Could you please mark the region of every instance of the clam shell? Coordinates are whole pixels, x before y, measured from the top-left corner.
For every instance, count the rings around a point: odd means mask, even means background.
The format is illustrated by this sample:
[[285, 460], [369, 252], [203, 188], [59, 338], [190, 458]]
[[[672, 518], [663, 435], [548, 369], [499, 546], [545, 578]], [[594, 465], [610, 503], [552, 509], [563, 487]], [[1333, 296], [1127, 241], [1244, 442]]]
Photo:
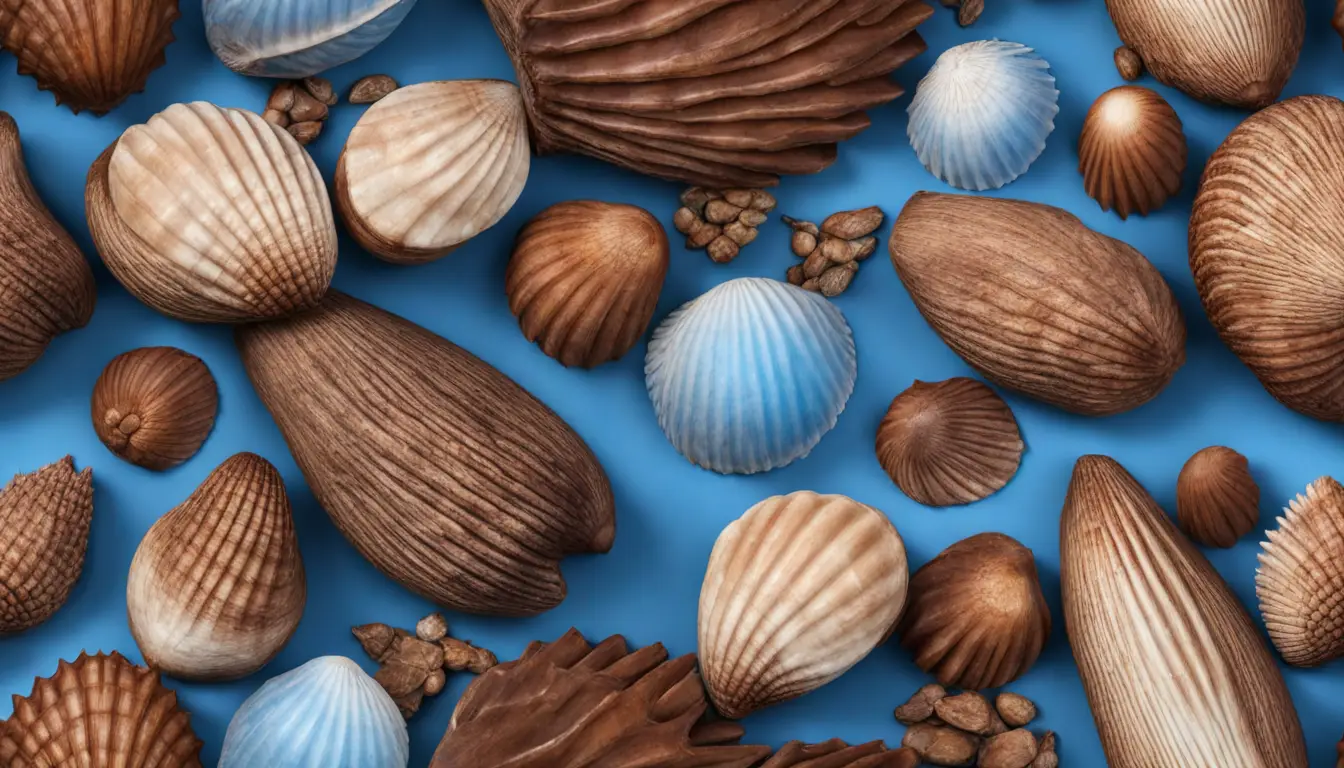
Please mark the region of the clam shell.
[[905, 603], [909, 573], [903, 540], [884, 513], [845, 497], [804, 491], [762, 500], [724, 530], [713, 547], [700, 597], [698, 626], [699, 656], [705, 683], [718, 711], [730, 718], [741, 718], [756, 710], [800, 696], [830, 682], [860, 661], [890, 634]]
[[258, 768], [263, 765], [290, 768], [405, 768], [409, 762], [409, 736], [405, 722], [389, 694], [351, 659], [326, 655], [271, 679], [246, 700], [229, 723], [218, 768]]
[[1094, 102], [1085, 119], [1079, 143], [1080, 170], [1087, 193], [1105, 210], [1115, 210], [1124, 220], [1134, 211], [1144, 215], [1161, 207], [1167, 199], [1179, 191], [1187, 159], [1187, 145], [1180, 119], [1172, 107], [1157, 92], [1138, 86], [1121, 86], [1105, 92]]
[[1329, 476], [1317, 479], [1290, 503], [1283, 517], [1278, 518], [1278, 530], [1266, 532], [1256, 578], [1256, 590], [1262, 615], [1271, 640], [1286, 662], [1297, 666], [1310, 667], [1321, 665], [1344, 655], [1344, 595], [1338, 586], [1344, 582], [1344, 487]]
[[1054, 77], [1049, 74], [1049, 64], [1030, 48], [1017, 43], [986, 39], [959, 45], [944, 51], [919, 84], [909, 108], [908, 137], [920, 161], [930, 173], [954, 187], [971, 191], [1001, 188], [1023, 174], [1042, 153], [1059, 109]]
[[807, 455], [836, 422], [853, 390], [858, 370], [853, 335], [841, 311], [823, 297], [782, 282], [763, 278], [739, 278], [719, 285], [673, 312], [654, 331], [645, 360], [646, 384], [660, 425], [674, 447], [693, 463], [716, 472], [749, 474], [781, 467]]
[[325, 185], [314, 162], [291, 135], [250, 112], [198, 102], [170, 106], [144, 124], [130, 127], [95, 163], [89, 172], [86, 205], [92, 235], [105, 264], [117, 279], [142, 302], [173, 318], [198, 322], [243, 322], [281, 317], [315, 305], [330, 283], [337, 257], [336, 233]]
[[1177, 483], [1177, 506], [1179, 527], [1191, 538], [1207, 546], [1229, 548], [1255, 527], [1258, 521], [1260, 491], [1250, 473], [1247, 459], [1238, 452], [1222, 446], [1212, 446], [1195, 453], [1182, 468]]
[[72, 457], [68, 456], [33, 473], [16, 475], [0, 492], [0, 636], [23, 631], [46, 621], [65, 603], [82, 571], [93, 509], [92, 470], [88, 468], [76, 473]]
[[116, 455], [130, 462], [152, 470], [164, 470], [180, 464], [195, 455], [212, 430], [218, 406], [217, 385], [205, 363], [193, 355], [172, 347], [145, 347], [124, 352], [109, 362], [95, 384], [91, 404], [93, 426], [103, 444]]

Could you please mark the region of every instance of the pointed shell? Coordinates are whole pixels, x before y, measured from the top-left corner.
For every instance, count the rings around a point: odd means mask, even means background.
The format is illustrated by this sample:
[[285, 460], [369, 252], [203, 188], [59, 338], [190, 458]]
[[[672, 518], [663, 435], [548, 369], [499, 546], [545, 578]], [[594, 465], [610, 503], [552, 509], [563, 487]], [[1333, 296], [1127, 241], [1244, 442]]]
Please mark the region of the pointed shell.
[[987, 40], [961, 44], [945, 51], [919, 84], [909, 108], [908, 137], [920, 161], [930, 173], [954, 187], [967, 190], [999, 189], [1023, 174], [1042, 153], [1059, 109], [1054, 77], [1049, 74], [1049, 64], [1027, 46], [1010, 42]]
[[173, 347], [145, 347], [123, 353], [109, 362], [95, 384], [91, 406], [93, 426], [100, 439], [113, 453], [130, 462], [152, 470], [164, 470], [184, 462], [196, 453], [212, 430], [218, 406], [217, 385], [205, 363], [193, 355]]
[[517, 86], [499, 80], [461, 80], [422, 83], [401, 88], [373, 104], [361, 117], [347, 140], [335, 173], [336, 200], [346, 226], [360, 245], [385, 261], [415, 265], [441, 257], [500, 221], [522, 193], [531, 166], [527, 118]]
[[505, 277], [510, 308], [518, 319], [524, 335], [564, 365], [589, 368], [624, 356], [643, 335], [655, 309], [669, 263], [669, 244], [661, 223], [648, 212], [635, 206], [589, 201], [570, 201], [551, 206], [534, 218], [520, 233]]
[[781, 467], [807, 455], [838, 420], [854, 388], [858, 364], [852, 333], [841, 311], [821, 296], [779, 281], [762, 278], [739, 278], [719, 285], [670, 314], [653, 333], [645, 360], [646, 383], [660, 425], [674, 447], [693, 463], [717, 472], [748, 474]]
[[1179, 191], [1187, 159], [1187, 145], [1180, 119], [1173, 108], [1157, 92], [1138, 86], [1121, 86], [1105, 92], [1094, 102], [1085, 119], [1079, 143], [1080, 170], [1087, 193], [1105, 210], [1114, 210], [1124, 219], [1135, 212], [1145, 215], [1161, 207], [1167, 199]]
[[1194, 454], [1183, 467], [1177, 480], [1177, 509], [1180, 528], [1194, 540], [1207, 546], [1229, 548], [1255, 527], [1259, 517], [1260, 490], [1250, 473], [1247, 459], [1236, 451], [1222, 446], [1211, 446]]
[[1017, 472], [1024, 447], [1016, 421], [1009, 406], [989, 387], [973, 379], [960, 377], [934, 383], [916, 382], [893, 400], [878, 429], [876, 449], [879, 462], [893, 481], [911, 499], [930, 506], [960, 505], [980, 500], [1003, 488]]
[[1271, 639], [1286, 662], [1301, 667], [1319, 666], [1344, 655], [1344, 595], [1339, 588], [1344, 582], [1344, 487], [1329, 476], [1317, 479], [1290, 503], [1283, 517], [1278, 518], [1278, 530], [1265, 532], [1269, 541], [1263, 543], [1256, 578], [1256, 590], [1262, 615]]
[[46, 621], [65, 603], [82, 572], [93, 508], [92, 470], [88, 468], [76, 473], [72, 457], [68, 456], [33, 473], [17, 475], [0, 493], [0, 636], [23, 631]]
[[722, 531], [713, 549], [700, 596], [698, 625], [699, 655], [704, 681], [719, 712], [735, 720], [759, 709], [806, 694], [839, 677], [889, 636], [905, 604], [909, 573], [903, 540], [884, 513], [843, 496], [804, 491], [763, 500]]
[[337, 257], [336, 233], [324, 182], [314, 162], [292, 136], [253, 113], [199, 102], [172, 105], [143, 124], [131, 127], [95, 163], [89, 172], [86, 205], [92, 235], [106, 266], [129, 291], [152, 308], [177, 319], [196, 322], [242, 322], [281, 317], [316, 304], [330, 283]]

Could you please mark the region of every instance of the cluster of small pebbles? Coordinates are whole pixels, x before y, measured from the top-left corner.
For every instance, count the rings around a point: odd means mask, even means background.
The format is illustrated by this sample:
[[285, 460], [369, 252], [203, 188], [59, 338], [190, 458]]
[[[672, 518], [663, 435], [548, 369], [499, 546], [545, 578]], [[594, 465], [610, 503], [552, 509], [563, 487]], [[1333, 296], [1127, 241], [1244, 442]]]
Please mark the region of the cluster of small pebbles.
[[896, 719], [908, 727], [901, 745], [914, 749], [924, 764], [936, 766], [978, 766], [982, 768], [1058, 768], [1054, 733], [1047, 731], [1039, 738], [1025, 727], [1037, 716], [1036, 706], [1025, 697], [1007, 692], [1000, 693], [992, 704], [981, 694], [970, 691], [952, 695], [941, 685], [931, 684], [923, 687], [893, 713]]
[[442, 615], [434, 612], [417, 622], [414, 634], [382, 623], [367, 624], [351, 628], [352, 632], [368, 655], [381, 665], [374, 678], [392, 698], [405, 718], [410, 719], [419, 709], [425, 696], [435, 696], [445, 688], [447, 672], [467, 671], [478, 675], [497, 665], [497, 658], [492, 652], [448, 636], [448, 626]]
[[877, 247], [877, 239], [873, 234], [882, 224], [885, 216], [879, 207], [872, 207], [836, 213], [826, 218], [819, 227], [814, 223], [785, 216], [781, 220], [792, 229], [791, 251], [804, 262], [790, 267], [786, 274], [787, 281], [806, 290], [819, 292], [828, 297], [835, 297], [847, 290], [859, 269], [859, 263], [873, 254]]
[[692, 187], [684, 191], [680, 198], [682, 205], [676, 212], [673, 219], [675, 228], [686, 237], [686, 248], [693, 250], [704, 249], [715, 263], [728, 263], [738, 256], [741, 248], [755, 240], [758, 234], [757, 227], [764, 222], [777, 203], [773, 196], [761, 189], [730, 189], [721, 191]]
[[[262, 117], [268, 122], [285, 129], [303, 145], [309, 144], [318, 137], [329, 114], [329, 107], [336, 105], [339, 100], [329, 80], [315, 76], [299, 80], [279, 82], [272, 91]], [[385, 75], [373, 75], [362, 79], [355, 84], [349, 96], [349, 102], [356, 104], [374, 103], [397, 88], [397, 82]]]

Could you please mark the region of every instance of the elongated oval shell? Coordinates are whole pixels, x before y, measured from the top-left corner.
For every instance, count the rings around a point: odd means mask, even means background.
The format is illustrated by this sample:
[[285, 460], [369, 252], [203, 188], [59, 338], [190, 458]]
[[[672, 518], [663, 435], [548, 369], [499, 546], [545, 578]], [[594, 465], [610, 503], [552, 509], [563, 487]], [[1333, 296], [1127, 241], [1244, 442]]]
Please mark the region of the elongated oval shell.
[[1109, 765], [1114, 768], [1258, 766], [1262, 768], [1308, 768], [1302, 727], [1281, 674], [1245, 609], [1213, 567], [1177, 529], [1147, 493], [1113, 458], [1086, 455], [1076, 464], [1061, 518], [1061, 583], [1068, 636]]
[[378, 257], [394, 263], [417, 264], [440, 258], [498, 222], [517, 201], [527, 180], [530, 158], [527, 118], [517, 86], [499, 80], [460, 80], [423, 83], [398, 89], [369, 107], [351, 132], [335, 171], [336, 199], [345, 224], [360, 245]]
[[184, 462], [196, 453], [212, 430], [218, 406], [217, 384], [205, 363], [193, 355], [172, 347], [145, 347], [124, 352], [109, 362], [95, 384], [91, 404], [92, 421], [99, 438], [113, 453], [130, 462], [152, 470], [164, 470]]
[[1102, 94], [1087, 112], [1079, 142], [1079, 166], [1087, 193], [1105, 210], [1114, 210], [1124, 219], [1134, 212], [1144, 215], [1159, 208], [1179, 191], [1187, 160], [1188, 149], [1181, 121], [1173, 108], [1157, 92], [1138, 86], [1120, 86]]
[[1179, 525], [1183, 532], [1196, 541], [1209, 546], [1229, 548], [1255, 527], [1259, 517], [1260, 490], [1250, 473], [1247, 459], [1236, 451], [1222, 446], [1211, 446], [1196, 453], [1184, 465], [1178, 477], [1177, 488], [1177, 508]]
[[674, 447], [693, 463], [716, 472], [749, 474], [781, 467], [807, 455], [838, 420], [855, 385], [857, 361], [852, 333], [841, 311], [823, 297], [788, 284], [764, 278], [739, 278], [719, 285], [670, 314], [652, 334], [645, 362], [646, 384], [660, 425]]
[[1073, 214], [1051, 206], [1021, 201], [919, 192], [908, 201], [897, 220], [889, 244], [893, 265], [922, 315], [949, 346], [990, 381], [1076, 413], [1099, 416], [1131, 410], [1155, 398], [1185, 361], [1186, 328], [1173, 294], [1159, 272], [1134, 248], [1086, 228]]
[[698, 627], [700, 663], [706, 686], [719, 712], [733, 719], [812, 691], [840, 676], [889, 636], [905, 604], [909, 575], [904, 542], [884, 513], [842, 496], [805, 491], [763, 500], [722, 531], [712, 550], [700, 597]]
[[350, 658], [325, 655], [269, 680], [242, 704], [231, 720], [223, 744], [219, 768], [258, 768], [263, 765], [290, 768], [405, 768], [409, 762], [409, 737], [406, 724], [391, 697]]
[[337, 258], [336, 232], [325, 185], [315, 163], [291, 135], [250, 112], [196, 102], [172, 105], [142, 125], [132, 126], [96, 161], [89, 173], [86, 202], [90, 228], [99, 252], [110, 271], [139, 300], [168, 316], [192, 322], [245, 322], [284, 316], [315, 305], [329, 286]]
[[960, 44], [944, 52], [921, 81], [909, 108], [908, 137], [920, 161], [930, 173], [954, 187], [971, 191], [1001, 188], [1023, 174], [1042, 153], [1058, 112], [1058, 91], [1048, 63], [1027, 46], [993, 39]]
[[1319, 666], [1344, 655], [1344, 595], [1339, 588], [1344, 579], [1344, 487], [1329, 476], [1317, 479], [1290, 503], [1283, 517], [1278, 518], [1278, 531], [1265, 531], [1268, 541], [1263, 542], [1256, 577], [1256, 588], [1260, 609], [1273, 644], [1288, 663], [1303, 667]]
[[92, 469], [88, 468], [76, 473], [72, 457], [68, 456], [33, 473], [16, 475], [0, 492], [0, 636], [23, 631], [46, 621], [65, 603], [82, 572], [93, 509]]

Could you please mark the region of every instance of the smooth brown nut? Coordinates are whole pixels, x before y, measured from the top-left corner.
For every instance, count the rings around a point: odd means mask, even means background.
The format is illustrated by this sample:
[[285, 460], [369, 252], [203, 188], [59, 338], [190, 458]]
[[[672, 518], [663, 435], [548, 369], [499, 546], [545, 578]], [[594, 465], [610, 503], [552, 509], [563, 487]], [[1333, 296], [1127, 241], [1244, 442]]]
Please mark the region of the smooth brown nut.
[[982, 695], [973, 691], [967, 691], [960, 694], [943, 698], [936, 702], [934, 706], [935, 714], [949, 725], [964, 731], [982, 735], [989, 735], [994, 731], [996, 716], [988, 700]]
[[1058, 768], [1059, 762], [1055, 749], [1056, 735], [1052, 732], [1046, 732], [1039, 743], [1037, 755], [1030, 765], [1030, 768]]
[[809, 278], [817, 278], [832, 264], [825, 255], [822, 248], [818, 248], [808, 256], [803, 265], [805, 276]]
[[895, 719], [907, 725], [911, 725], [928, 720], [934, 713], [934, 704], [948, 695], [944, 687], [936, 683], [923, 686], [911, 696], [906, 703], [896, 708], [894, 713]]
[[733, 205], [726, 200], [710, 200], [705, 207], [705, 219], [710, 223], [722, 225], [736, 220], [742, 211], [741, 207]]
[[289, 112], [290, 118], [297, 123], [325, 120], [328, 115], [328, 109], [327, 105], [315, 98], [304, 89], [294, 89], [294, 103]]
[[706, 250], [710, 258], [717, 263], [726, 263], [731, 261], [739, 255], [740, 250], [738, 244], [726, 235], [720, 235], [708, 244]]
[[788, 269], [786, 273], [786, 281], [793, 285], [800, 286], [806, 279], [803, 272], [803, 268], [801, 264], [796, 264]]
[[683, 235], [690, 234], [698, 217], [692, 209], [683, 206], [676, 211], [673, 218], [674, 228]]
[[1002, 692], [995, 698], [995, 706], [1000, 716], [1009, 727], [1020, 728], [1030, 723], [1037, 715], [1035, 704], [1025, 697], [1009, 692]]
[[724, 226], [724, 234], [739, 246], [744, 246], [755, 240], [758, 234], [758, 230], [753, 227], [746, 226], [739, 221], [733, 221]]
[[826, 234], [845, 240], [853, 240], [870, 235], [880, 227], [884, 219], [884, 215], [880, 208], [876, 206], [850, 211], [844, 211], [833, 214], [822, 222], [821, 231]]
[[937, 766], [970, 766], [975, 762], [980, 742], [979, 738], [953, 728], [919, 723], [908, 727], [902, 742], [903, 746], [913, 748], [925, 763]]
[[296, 123], [289, 125], [287, 129], [301, 145], [306, 145], [310, 143], [320, 135], [322, 128], [322, 123], [318, 121], [310, 121]]
[[338, 101], [331, 82], [323, 77], [311, 76], [301, 80], [303, 86], [307, 93], [317, 100], [328, 106], [335, 105]]
[[850, 285], [857, 270], [850, 269], [854, 262], [830, 267], [818, 277], [818, 286], [822, 294], [829, 298], [841, 295]]
[[1017, 729], [994, 736], [987, 741], [981, 751], [977, 765], [981, 768], [1028, 768], [1038, 753], [1038, 746], [1035, 736], [1025, 729]]
[[800, 258], [806, 258], [816, 249], [818, 244], [816, 236], [804, 230], [794, 230], [791, 240], [791, 249], [794, 254]]
[[363, 78], [356, 82], [348, 95], [348, 101], [353, 104], [369, 104], [377, 102], [394, 91], [399, 87], [394, 79], [386, 75], [372, 75]]
[[270, 95], [266, 107], [268, 109], [273, 109], [282, 112], [287, 112], [294, 106], [296, 89], [293, 82], [286, 81], [280, 83], [275, 86]]

